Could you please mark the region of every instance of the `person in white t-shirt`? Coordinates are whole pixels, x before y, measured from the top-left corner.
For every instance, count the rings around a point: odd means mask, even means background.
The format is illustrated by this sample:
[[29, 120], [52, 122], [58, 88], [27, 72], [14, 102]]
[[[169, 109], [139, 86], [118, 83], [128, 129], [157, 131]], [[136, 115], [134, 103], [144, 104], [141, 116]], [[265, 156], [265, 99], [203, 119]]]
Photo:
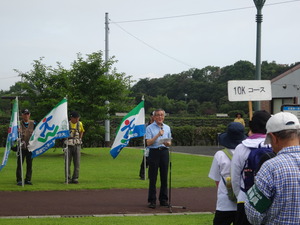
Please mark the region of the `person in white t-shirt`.
[[208, 176], [216, 182], [217, 188], [217, 198], [216, 211], [213, 222], [214, 225], [230, 225], [231, 223], [235, 224], [235, 219], [237, 207], [236, 199], [235, 201], [233, 193], [234, 192], [230, 192], [231, 183], [230, 181], [231, 159], [234, 152], [235, 147], [241, 143], [246, 137], [244, 127], [241, 123], [237, 122], [231, 122], [228, 126], [226, 132], [220, 134], [218, 138], [220, 144], [226, 148], [218, 151], [215, 155], [211, 166], [210, 171]]

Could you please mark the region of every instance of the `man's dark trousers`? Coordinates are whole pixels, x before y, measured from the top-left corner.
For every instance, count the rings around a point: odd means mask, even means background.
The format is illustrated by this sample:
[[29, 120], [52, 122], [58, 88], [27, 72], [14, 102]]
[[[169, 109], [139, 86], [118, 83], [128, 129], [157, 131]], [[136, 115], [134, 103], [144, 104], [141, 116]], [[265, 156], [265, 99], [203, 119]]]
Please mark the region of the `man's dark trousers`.
[[143, 156], [142, 162], [140, 166], [140, 170], [139, 174], [140, 178], [144, 179], [145, 177], [145, 164], [144, 166], [145, 162], [145, 158], [146, 160], [146, 167], [147, 169], [149, 165], [148, 161], [148, 157]]
[[[32, 173], [32, 160], [33, 162], [32, 156], [32, 152], [30, 152], [26, 149], [27, 150], [21, 150], [22, 158], [22, 164], [24, 163], [25, 157], [26, 159], [26, 174], [25, 181], [31, 181]], [[17, 162], [17, 167], [16, 172], [17, 182], [21, 182], [22, 181], [21, 164], [21, 159], [20, 155], [18, 155]]]
[[148, 158], [149, 166], [149, 185], [148, 202], [156, 203], [156, 186], [158, 171], [159, 168], [160, 172], [160, 176], [161, 184], [159, 197], [159, 201], [162, 202], [167, 202], [168, 200], [168, 186], [167, 188], [168, 180], [167, 182], [168, 177], [169, 155], [169, 151], [166, 147], [164, 150], [152, 149], [150, 149]]

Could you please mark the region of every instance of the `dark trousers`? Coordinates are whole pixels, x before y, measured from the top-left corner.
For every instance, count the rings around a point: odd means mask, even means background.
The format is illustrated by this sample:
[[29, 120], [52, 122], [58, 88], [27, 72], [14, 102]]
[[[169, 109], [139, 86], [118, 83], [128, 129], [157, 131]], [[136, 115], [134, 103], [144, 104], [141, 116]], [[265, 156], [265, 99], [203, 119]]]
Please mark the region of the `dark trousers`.
[[231, 224], [235, 225], [236, 211], [219, 211], [217, 210], [215, 214], [214, 220], [213, 221], [213, 225], [231, 225]]
[[248, 220], [245, 212], [244, 203], [238, 203], [237, 205], [237, 209], [236, 224], [241, 225], [251, 225]]
[[[31, 181], [32, 173], [32, 153], [30, 152], [26, 149], [27, 150], [21, 150], [22, 158], [22, 166], [26, 157], [26, 174], [25, 181]], [[22, 180], [21, 160], [21, 155], [19, 154], [17, 158], [17, 163], [16, 176], [17, 182], [21, 182]]]
[[167, 202], [168, 200], [168, 186], [167, 188], [168, 180], [167, 182], [168, 177], [169, 155], [169, 150], [165, 149], [166, 150], [156, 150], [150, 149], [148, 158], [149, 162], [149, 187], [148, 198], [148, 202], [156, 202], [156, 184], [157, 180], [158, 170], [159, 168], [160, 174], [160, 178], [161, 184], [159, 197], [159, 201], [162, 202]]
[[[145, 157], [143, 156], [142, 162], [140, 166], [140, 170], [139, 174], [140, 178], [144, 179], [145, 177], [145, 164], [144, 166], [145, 162], [146, 161], [146, 167], [147, 169], [149, 165], [148, 158], [148, 157]], [[146, 160], [145, 159], [146, 158]]]

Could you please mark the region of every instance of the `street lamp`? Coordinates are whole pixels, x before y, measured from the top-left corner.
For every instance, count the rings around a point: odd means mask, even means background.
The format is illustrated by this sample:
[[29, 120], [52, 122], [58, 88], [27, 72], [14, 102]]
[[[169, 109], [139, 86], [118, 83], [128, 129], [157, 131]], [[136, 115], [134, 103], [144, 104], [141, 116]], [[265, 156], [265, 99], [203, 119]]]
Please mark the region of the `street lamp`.
[[110, 117], [109, 110], [109, 106], [110, 102], [107, 100], [106, 99], [105, 104], [107, 107], [107, 119], [105, 121], [105, 147], [110, 147], [110, 124], [109, 115]]
[[[262, 9], [266, 0], [253, 0], [257, 9], [256, 21], [257, 23], [257, 34], [256, 53], [256, 66], [255, 79], [257, 80], [261, 80], [261, 25], [263, 17], [262, 13]], [[254, 107], [255, 111], [260, 110], [260, 102], [258, 101], [254, 103]]]
[[186, 93], [184, 94], [185, 98], [185, 102], [186, 106], [185, 104], [186, 109], [186, 113], [188, 109], [187, 103], [187, 100], [188, 94]]

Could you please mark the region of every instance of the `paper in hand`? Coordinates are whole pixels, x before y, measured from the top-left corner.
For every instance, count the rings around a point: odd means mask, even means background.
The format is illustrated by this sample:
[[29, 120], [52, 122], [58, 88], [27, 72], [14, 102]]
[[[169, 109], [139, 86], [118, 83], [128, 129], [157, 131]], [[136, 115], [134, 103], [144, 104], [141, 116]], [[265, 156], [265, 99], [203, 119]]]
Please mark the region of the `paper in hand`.
[[160, 144], [162, 144], [166, 142], [171, 142], [172, 139], [170, 138], [162, 138], [157, 142]]

